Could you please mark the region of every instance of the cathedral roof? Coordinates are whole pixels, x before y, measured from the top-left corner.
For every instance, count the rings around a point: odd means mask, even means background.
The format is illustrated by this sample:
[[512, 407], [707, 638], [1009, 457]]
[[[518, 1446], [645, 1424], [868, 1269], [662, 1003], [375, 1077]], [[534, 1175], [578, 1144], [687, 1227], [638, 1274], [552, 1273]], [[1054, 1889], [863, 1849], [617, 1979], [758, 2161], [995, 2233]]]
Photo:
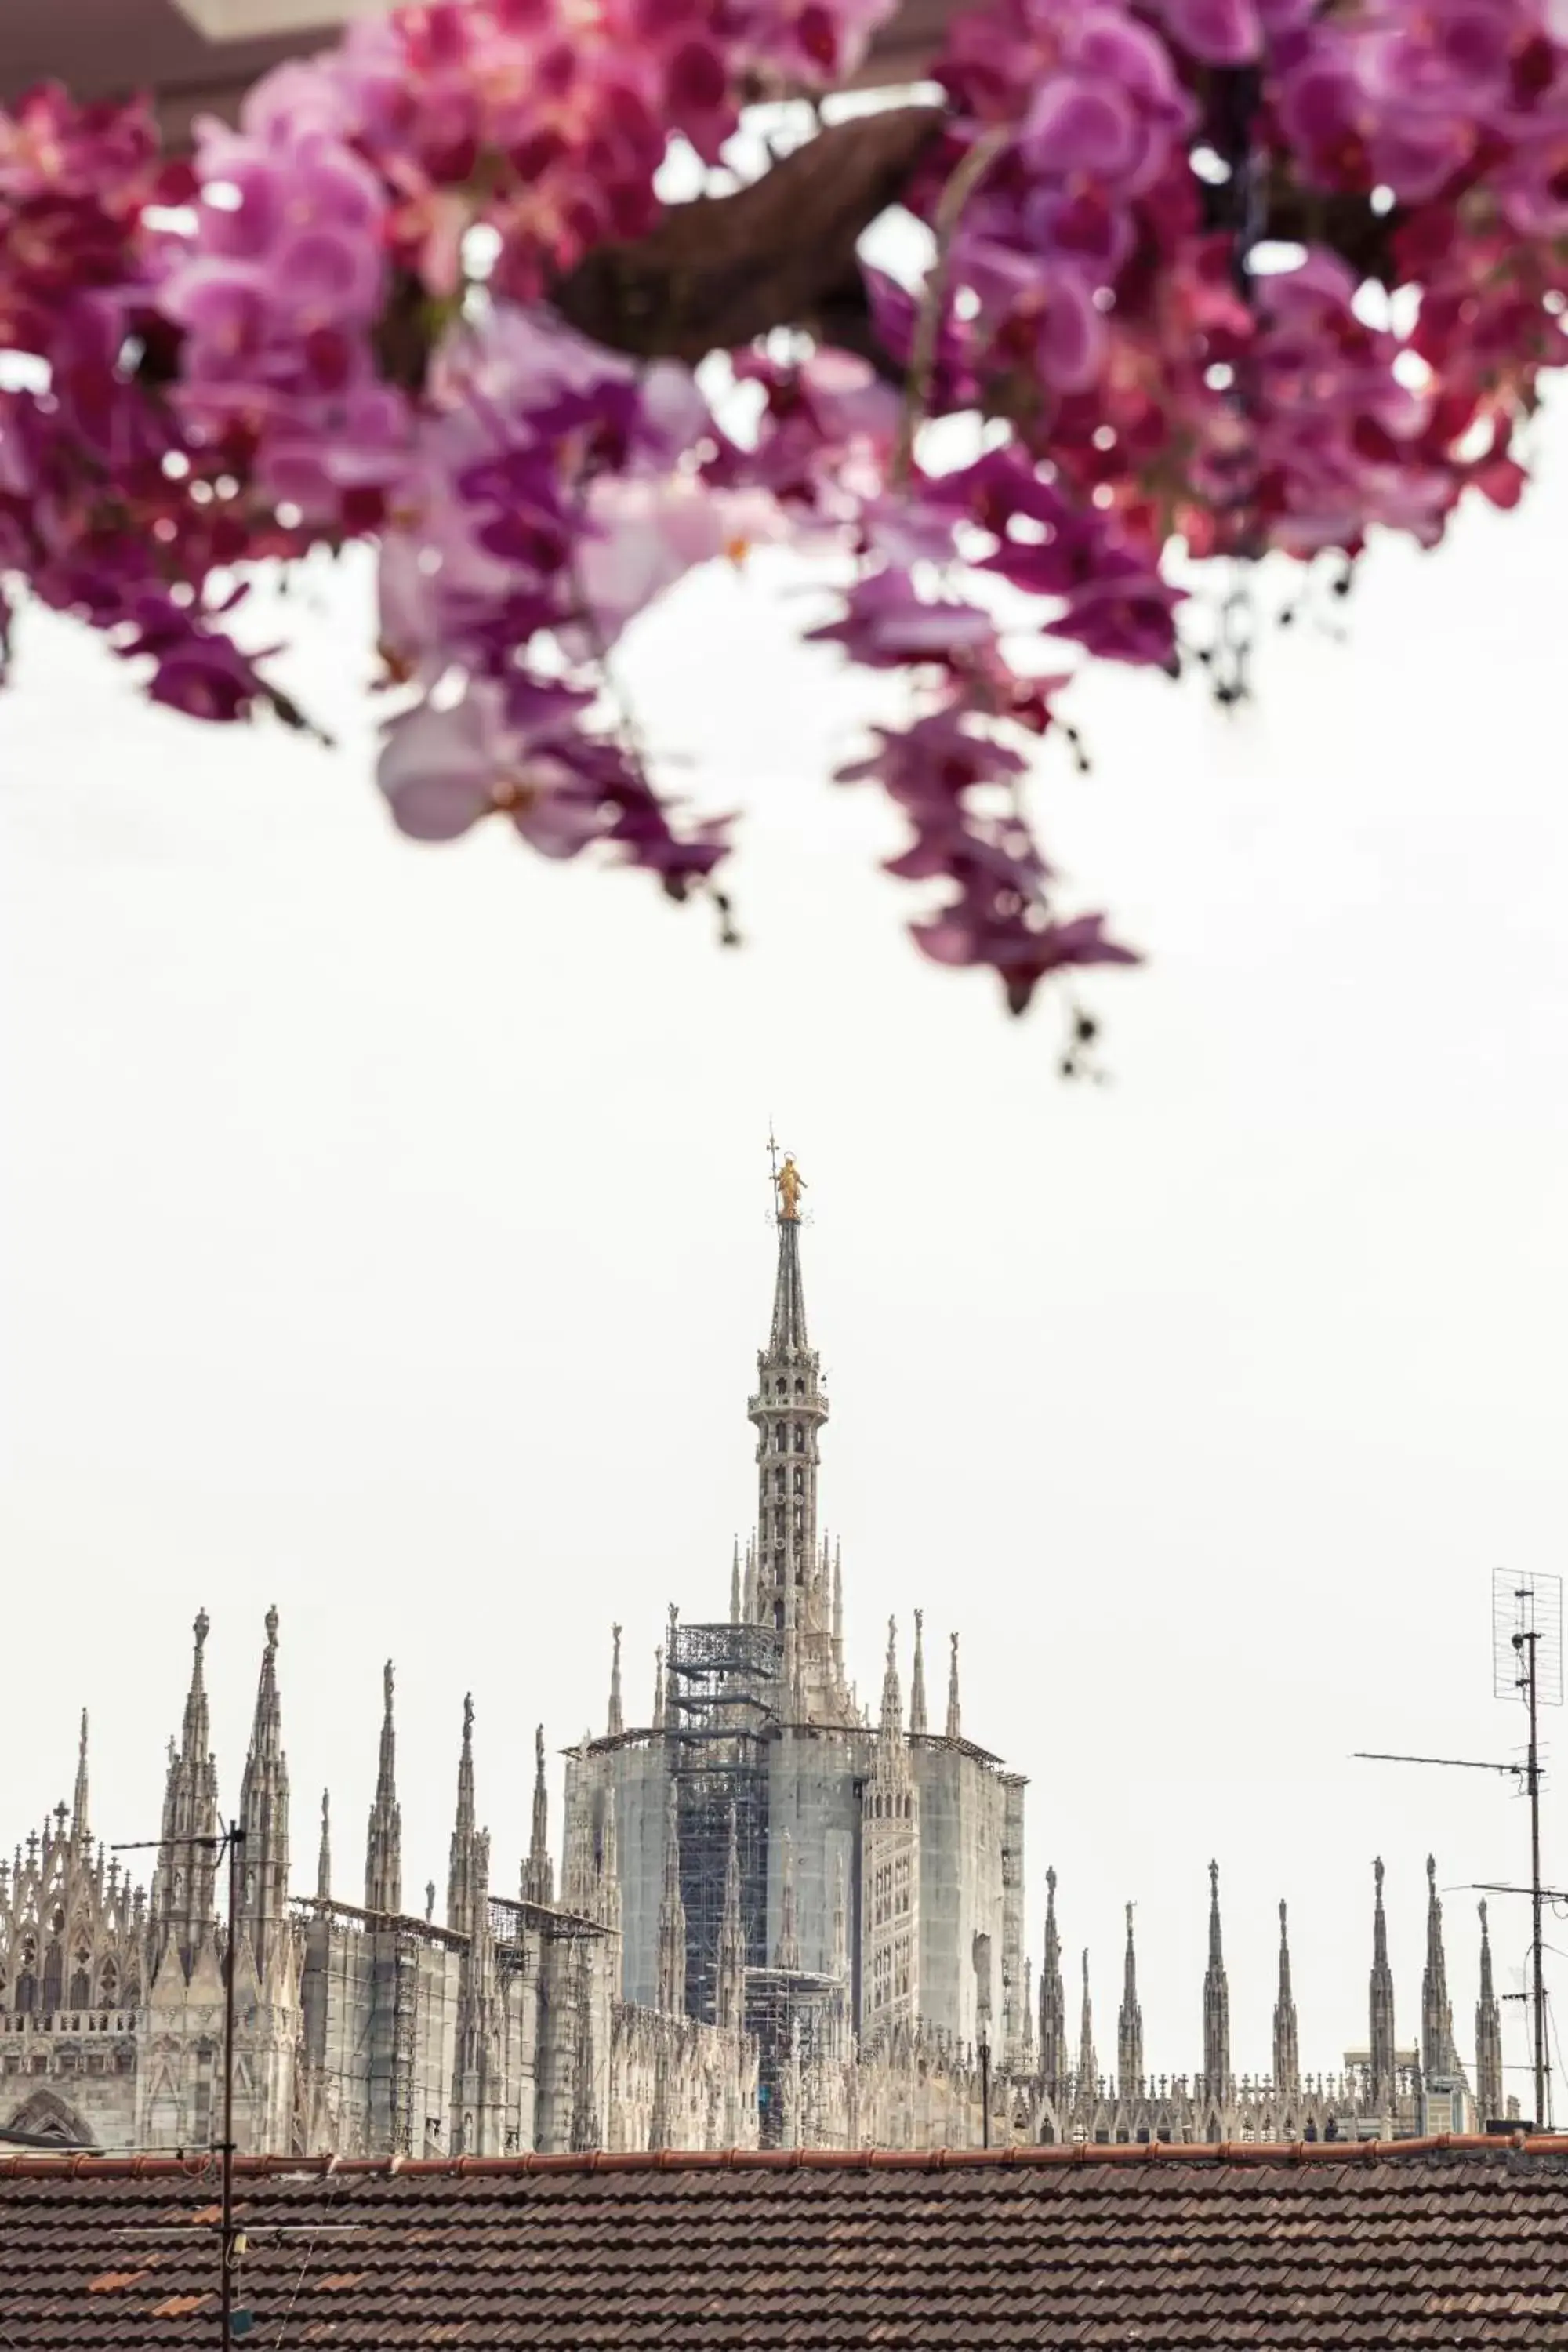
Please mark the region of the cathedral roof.
[[[258, 2343], [329, 2341], [340, 2352], [472, 2344], [530, 2352], [590, 2344], [599, 2352], [778, 2352], [805, 2344], [823, 2352], [918, 2342], [923, 2352], [1000, 2352], [1000, 2347], [1179, 2346], [1458, 2347], [1562, 2342], [1568, 2314], [1568, 2142], [1513, 2137], [1229, 2148], [1106, 2147], [922, 2152], [761, 2151], [439, 2159], [239, 2158], [236, 2220], [245, 2237], [235, 2296]], [[218, 2176], [216, 2159], [28, 2156], [0, 2157], [0, 2310], [27, 2352], [206, 2346], [215, 2327]]]

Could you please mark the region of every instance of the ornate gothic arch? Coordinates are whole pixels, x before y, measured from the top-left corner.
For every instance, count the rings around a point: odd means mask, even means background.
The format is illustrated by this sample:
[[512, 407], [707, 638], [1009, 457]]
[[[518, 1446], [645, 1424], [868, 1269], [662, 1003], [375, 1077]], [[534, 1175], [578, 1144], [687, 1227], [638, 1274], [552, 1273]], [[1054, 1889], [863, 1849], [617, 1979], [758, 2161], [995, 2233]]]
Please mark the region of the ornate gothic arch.
[[91, 2132], [73, 2109], [52, 2091], [41, 2090], [34, 2093], [10, 2118], [4, 2129], [44, 2138], [66, 2147], [92, 2148], [95, 2145]]

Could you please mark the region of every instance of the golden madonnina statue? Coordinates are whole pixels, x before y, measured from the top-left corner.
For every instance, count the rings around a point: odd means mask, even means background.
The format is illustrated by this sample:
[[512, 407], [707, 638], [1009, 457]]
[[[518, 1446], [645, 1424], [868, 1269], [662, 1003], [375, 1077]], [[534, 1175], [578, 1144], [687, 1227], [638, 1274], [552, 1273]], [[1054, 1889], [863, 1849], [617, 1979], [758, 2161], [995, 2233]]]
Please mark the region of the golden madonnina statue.
[[779, 1195], [781, 1222], [799, 1222], [799, 1195], [805, 1185], [805, 1180], [799, 1173], [792, 1156], [786, 1155], [774, 1181]]

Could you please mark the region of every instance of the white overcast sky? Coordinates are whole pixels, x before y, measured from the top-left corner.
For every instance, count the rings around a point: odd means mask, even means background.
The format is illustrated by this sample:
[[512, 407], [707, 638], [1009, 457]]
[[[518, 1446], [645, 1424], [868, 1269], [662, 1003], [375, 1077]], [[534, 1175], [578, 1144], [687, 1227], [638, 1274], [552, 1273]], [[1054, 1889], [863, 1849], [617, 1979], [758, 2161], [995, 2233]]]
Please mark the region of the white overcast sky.
[[[357, 1900], [384, 1656], [398, 1661], [405, 1889], [444, 1880], [462, 1695], [475, 1694], [480, 1798], [505, 1883], [524, 1841], [535, 1721], [560, 1745], [604, 1717], [611, 1619], [626, 1624], [629, 1715], [645, 1717], [666, 1606], [720, 1615], [752, 1487], [745, 1397], [772, 1292], [765, 1144], [772, 1118], [809, 1179], [808, 1306], [831, 1385], [823, 1496], [844, 1547], [853, 1670], [876, 1693], [886, 1616], [924, 1605], [937, 1708], [947, 1628], [963, 1630], [964, 1730], [1027, 1774], [1031, 1950], [1054, 1861], [1067, 1949], [1091, 1947], [1101, 2060], [1113, 2062], [1123, 1901], [1138, 1902], [1147, 2051], [1157, 2071], [1198, 2064], [1208, 1858], [1221, 1861], [1237, 2069], [1268, 2066], [1279, 1897], [1289, 1897], [1304, 2063], [1316, 2071], [1364, 2038], [1373, 1855], [1386, 1856], [1402, 2042], [1417, 2025], [1427, 1848], [1447, 1894], [1456, 2032], [1471, 2047], [1477, 1882], [1524, 1874], [1525, 1816], [1501, 1780], [1351, 1762], [1357, 1747], [1508, 1758], [1521, 1727], [1490, 1695], [1489, 1571], [1560, 1566], [1568, 1181], [1568, 941], [1561, 706], [1568, 440], [1559, 418], [1525, 512], [1468, 514], [1436, 557], [1380, 548], [1347, 614], [1351, 640], [1271, 638], [1256, 709], [1228, 724], [1200, 687], [1106, 670], [1079, 697], [1095, 774], [1042, 772], [1043, 821], [1083, 903], [1106, 903], [1152, 962], [1093, 986], [1111, 1084], [1063, 1087], [1052, 1007], [1009, 1024], [988, 982], [925, 968], [900, 930], [913, 900], [875, 866], [899, 835], [874, 801], [826, 782], [870, 704], [828, 651], [799, 649], [804, 589], [769, 572], [699, 578], [645, 626], [624, 666], [641, 721], [706, 805], [745, 811], [734, 883], [746, 948], [721, 954], [705, 909], [674, 910], [639, 877], [545, 866], [499, 831], [442, 851], [399, 842], [370, 783], [366, 575], [352, 566], [290, 606], [292, 683], [342, 735], [338, 752], [155, 713], [84, 636], [29, 614], [0, 720], [1, 1540], [5, 1583], [0, 1841], [7, 1846], [70, 1789], [78, 1708], [90, 1707], [97, 1828], [150, 1837], [203, 1603], [224, 1798], [237, 1791], [267, 1604], [279, 1604], [297, 1885], [312, 1885], [319, 1791], [332, 1790], [337, 1892]], [[1519, 1984], [1527, 1906], [1493, 1904], [1501, 1984]], [[1510, 2063], [1526, 2055], [1519, 2006], [1505, 2012]]]

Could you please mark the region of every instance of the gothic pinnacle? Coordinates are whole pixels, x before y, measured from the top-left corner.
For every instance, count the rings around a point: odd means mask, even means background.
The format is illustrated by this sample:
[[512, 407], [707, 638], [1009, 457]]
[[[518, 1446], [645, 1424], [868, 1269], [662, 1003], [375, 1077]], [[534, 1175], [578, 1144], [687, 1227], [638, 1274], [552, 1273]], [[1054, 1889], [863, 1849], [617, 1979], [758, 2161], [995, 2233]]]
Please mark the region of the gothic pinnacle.
[[1294, 2098], [1300, 2092], [1299, 2037], [1296, 2008], [1293, 1998], [1288, 1932], [1287, 1903], [1281, 1898], [1279, 1908], [1280, 1932], [1277, 2000], [1273, 2019], [1273, 2076], [1276, 2092], [1288, 2098]]
[[740, 1542], [738, 1532], [733, 1538], [730, 1601], [730, 1616], [731, 1624], [739, 1624], [742, 1621], [742, 1577]]
[[317, 1878], [317, 1898], [323, 1903], [330, 1901], [331, 1868], [330, 1822], [330, 1791], [323, 1790], [321, 1800], [320, 1839]]
[[1061, 1967], [1061, 1950], [1055, 1905], [1058, 1878], [1053, 1865], [1046, 1872], [1047, 1895], [1044, 1954], [1039, 1990], [1039, 2060], [1042, 2088], [1059, 2105], [1065, 2096], [1068, 2068], [1065, 2018], [1065, 1993]]
[[543, 1906], [551, 1905], [553, 1895], [553, 1866], [549, 1849], [548, 1801], [544, 1727], [542, 1724], [535, 1727], [535, 1772], [532, 1796], [530, 1843], [522, 1878], [523, 1900]]
[[472, 1935], [486, 1890], [482, 1881], [476, 1885], [477, 1849], [473, 1743], [474, 1706], [471, 1695], [464, 1696], [463, 1724], [454, 1825], [450, 1837], [447, 1927], [455, 1932]]
[[1456, 2070], [1450, 2003], [1447, 1987], [1446, 1964], [1442, 1934], [1442, 1904], [1436, 1889], [1436, 1864], [1430, 1853], [1426, 1861], [1428, 1893], [1426, 1954], [1422, 1988], [1422, 2064], [1425, 2080], [1451, 2076]]
[[1143, 2078], [1142, 2020], [1138, 1996], [1132, 1903], [1126, 1905], [1126, 1935], [1123, 1998], [1118, 2019], [1118, 2090], [1123, 2101], [1140, 2095]]
[[926, 1735], [928, 1729], [923, 1654], [923, 1611], [918, 1608], [913, 1612], [915, 1632], [912, 1666], [909, 1727], [911, 1736]]
[[881, 1707], [881, 1727], [884, 1736], [896, 1737], [901, 1730], [901, 1703], [896, 1654], [897, 1634], [895, 1619], [890, 1615], [888, 1622], [888, 1637]]
[[622, 1693], [621, 1649], [623, 1628], [618, 1622], [612, 1626], [613, 1653], [606, 1723], [606, 1736], [614, 1738], [621, 1735], [625, 1728]]
[[1390, 2114], [1394, 2095], [1395, 2040], [1394, 1986], [1389, 1964], [1384, 1896], [1384, 1866], [1380, 1856], [1373, 1863], [1374, 1886], [1373, 1958], [1369, 1986], [1369, 2042], [1373, 2111]]
[[959, 1650], [959, 1634], [954, 1631], [950, 1636], [950, 1667], [947, 1707], [946, 1736], [949, 1740], [958, 1740], [961, 1737], [961, 1718], [958, 1654]]
[[1204, 2028], [1204, 2075], [1207, 2097], [1212, 2105], [1222, 2105], [1228, 2101], [1230, 2082], [1228, 1988], [1224, 1964], [1218, 1888], [1219, 1871], [1217, 1862], [1210, 1860], [1209, 1872], [1211, 1885], [1208, 1966], [1205, 1976], [1203, 1995]]
[[394, 1709], [395, 1668], [390, 1659], [384, 1665], [384, 1709], [380, 1738], [376, 1787], [367, 1825], [364, 1908], [372, 1914], [395, 1916], [401, 1912], [401, 1816], [395, 1790], [395, 1737]]
[[279, 1613], [272, 1606], [265, 1617], [266, 1642], [260, 1671], [251, 1742], [241, 1786], [239, 1815], [244, 1833], [247, 1894], [245, 1922], [258, 1971], [264, 1980], [273, 1962], [281, 1955], [287, 1940], [289, 1867], [289, 1785], [286, 1758], [282, 1749], [280, 1705], [277, 1675]]
[[90, 1841], [89, 1819], [89, 1780], [88, 1759], [89, 1723], [88, 1710], [84, 1706], [80, 1717], [78, 1766], [71, 1822], [72, 1840], [79, 1850], [85, 1851]]
[[1089, 1978], [1089, 1953], [1086, 1947], [1081, 1954], [1082, 1986], [1078, 2078], [1078, 2097], [1080, 2107], [1091, 2106], [1098, 2093], [1098, 2064], [1094, 2043]]
[[1489, 1942], [1487, 1903], [1484, 1896], [1478, 1906], [1481, 1933], [1479, 1969], [1479, 1994], [1476, 2012], [1476, 2094], [1482, 2129], [1504, 2117], [1503, 2071], [1500, 2011], [1494, 1990], [1491, 1950]]

